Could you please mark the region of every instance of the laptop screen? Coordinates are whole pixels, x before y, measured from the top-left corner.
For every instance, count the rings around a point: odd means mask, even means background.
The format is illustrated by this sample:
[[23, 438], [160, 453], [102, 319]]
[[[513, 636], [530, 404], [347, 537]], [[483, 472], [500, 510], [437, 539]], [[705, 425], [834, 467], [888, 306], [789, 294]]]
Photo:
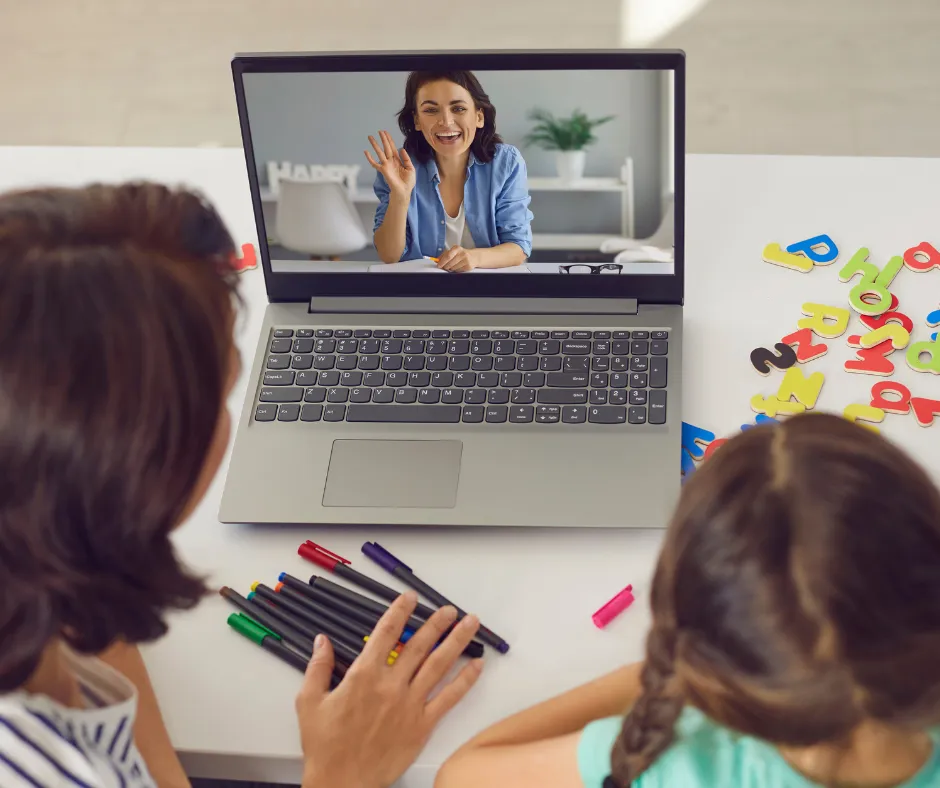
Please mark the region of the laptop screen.
[[272, 270], [278, 272], [592, 276], [671, 275], [674, 271], [672, 72], [661, 70], [464, 70], [430, 69], [413, 71], [244, 73], [244, 100]]

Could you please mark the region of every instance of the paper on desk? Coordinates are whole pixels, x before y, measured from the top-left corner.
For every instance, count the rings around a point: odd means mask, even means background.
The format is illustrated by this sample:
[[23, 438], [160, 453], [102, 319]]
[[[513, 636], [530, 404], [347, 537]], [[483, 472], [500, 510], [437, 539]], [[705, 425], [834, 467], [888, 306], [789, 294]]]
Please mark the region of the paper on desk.
[[[419, 259], [390, 264], [369, 265], [369, 273], [450, 273], [437, 267], [433, 260]], [[525, 265], [515, 267], [491, 269], [474, 269], [468, 273], [529, 273]]]

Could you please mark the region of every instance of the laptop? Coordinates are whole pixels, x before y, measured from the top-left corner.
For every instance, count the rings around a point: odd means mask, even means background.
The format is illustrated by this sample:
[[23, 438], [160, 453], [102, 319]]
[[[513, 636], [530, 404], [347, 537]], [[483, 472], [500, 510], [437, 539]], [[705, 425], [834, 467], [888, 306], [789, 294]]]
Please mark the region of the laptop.
[[233, 74], [268, 303], [238, 426], [220, 510], [222, 522], [447, 526], [663, 527], [680, 486], [684, 182], [684, 53], [671, 51], [521, 51], [515, 52], [264, 54], [235, 56]]

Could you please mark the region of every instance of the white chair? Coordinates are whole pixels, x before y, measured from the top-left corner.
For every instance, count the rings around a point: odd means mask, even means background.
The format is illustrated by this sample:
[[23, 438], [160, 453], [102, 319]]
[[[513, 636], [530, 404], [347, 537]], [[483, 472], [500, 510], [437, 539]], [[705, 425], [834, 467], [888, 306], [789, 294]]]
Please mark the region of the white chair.
[[618, 263], [645, 262], [672, 262], [674, 257], [674, 195], [669, 195], [664, 204], [661, 223], [653, 235], [643, 239], [632, 239], [620, 237], [609, 238], [601, 243], [600, 252], [607, 254], [616, 254], [614, 261]]
[[323, 258], [335, 259], [366, 248], [371, 242], [371, 235], [367, 232], [346, 188], [342, 183], [326, 181], [307, 181], [282, 178], [279, 182], [276, 223], [277, 244], [292, 250], [310, 255], [312, 259]]

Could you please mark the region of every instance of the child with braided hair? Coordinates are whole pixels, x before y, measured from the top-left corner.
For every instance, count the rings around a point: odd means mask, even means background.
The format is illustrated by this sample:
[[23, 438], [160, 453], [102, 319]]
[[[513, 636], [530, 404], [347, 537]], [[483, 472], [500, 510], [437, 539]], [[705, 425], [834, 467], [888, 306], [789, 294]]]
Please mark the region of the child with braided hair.
[[834, 416], [806, 413], [774, 426], [755, 427], [733, 438], [686, 483], [664, 543], [651, 588], [652, 625], [643, 664], [626, 667], [492, 726], [462, 748], [442, 767], [435, 788], [495, 786], [502, 788], [882, 788], [938, 788], [940, 775], [940, 492], [917, 464], [882, 436]]

